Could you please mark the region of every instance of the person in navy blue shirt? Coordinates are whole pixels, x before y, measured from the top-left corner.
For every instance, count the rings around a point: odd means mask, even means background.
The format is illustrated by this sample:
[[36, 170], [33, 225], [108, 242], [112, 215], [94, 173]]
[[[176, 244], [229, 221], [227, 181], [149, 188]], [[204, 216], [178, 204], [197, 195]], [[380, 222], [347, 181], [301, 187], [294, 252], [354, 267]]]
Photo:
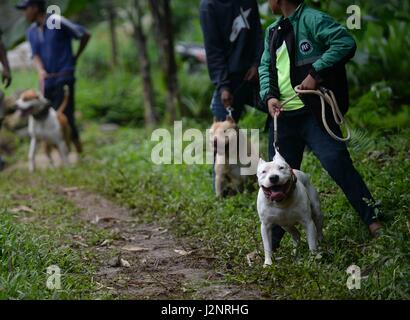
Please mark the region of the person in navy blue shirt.
[[[75, 119], [75, 69], [76, 63], [89, 42], [91, 36], [89, 32], [83, 27], [70, 21], [62, 16], [52, 15], [47, 15], [46, 10], [46, 5], [44, 0], [24, 0], [15, 7], [20, 10], [24, 10], [25, 18], [32, 24], [27, 31], [27, 38], [30, 43], [34, 62], [39, 75], [41, 88], [45, 96], [51, 103], [54, 108], [58, 108], [62, 103], [64, 96], [64, 86], [68, 85], [70, 89], [70, 99], [65, 113], [71, 126], [73, 141], [78, 153], [82, 153], [82, 146], [78, 130]], [[72, 39], [81, 41], [77, 54], [73, 55], [72, 44]]]

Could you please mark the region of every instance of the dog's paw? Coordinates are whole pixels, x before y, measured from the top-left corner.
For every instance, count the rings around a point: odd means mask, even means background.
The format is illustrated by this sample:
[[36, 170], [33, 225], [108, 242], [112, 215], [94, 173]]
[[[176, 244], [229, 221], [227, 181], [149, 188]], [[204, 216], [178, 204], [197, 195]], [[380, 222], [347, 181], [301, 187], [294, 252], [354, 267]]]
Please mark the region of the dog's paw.
[[257, 259], [258, 259], [258, 253], [259, 252], [255, 251], [254, 252], [247, 254], [246, 259], [247, 262], [249, 267], [252, 267]]
[[264, 269], [271, 267], [272, 265], [272, 261], [265, 261], [263, 268], [266, 268]]

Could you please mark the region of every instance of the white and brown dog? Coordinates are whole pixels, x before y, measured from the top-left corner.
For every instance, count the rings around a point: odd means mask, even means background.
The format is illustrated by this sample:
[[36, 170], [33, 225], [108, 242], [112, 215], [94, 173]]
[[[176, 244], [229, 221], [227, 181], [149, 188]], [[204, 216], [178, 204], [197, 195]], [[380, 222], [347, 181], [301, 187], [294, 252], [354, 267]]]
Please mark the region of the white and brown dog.
[[70, 92], [68, 86], [66, 86], [64, 99], [61, 105], [57, 111], [52, 108], [50, 103], [41, 93], [34, 90], [30, 90], [23, 92], [17, 102], [17, 106], [23, 115], [29, 116], [29, 120], [28, 131], [31, 138], [29, 153], [29, 171], [34, 172], [36, 167], [35, 160], [35, 156], [39, 140], [45, 142], [46, 152], [51, 164], [53, 165], [53, 160], [51, 154], [53, 147], [57, 148], [62, 159], [63, 165], [68, 165], [69, 151], [71, 140], [71, 130], [67, 119], [64, 112], [68, 104]]
[[323, 215], [321, 211], [319, 197], [317, 192], [310, 182], [308, 176], [304, 173], [298, 170], [293, 170], [286, 162], [280, 154], [277, 152], [272, 162], [266, 162], [261, 159], [259, 163], [257, 175], [260, 188], [257, 201], [257, 207], [261, 223], [261, 231], [265, 254], [265, 266], [272, 265], [272, 226], [275, 224], [280, 226], [286, 231], [290, 233], [296, 245], [300, 240], [300, 234], [295, 225], [300, 224], [306, 230], [309, 249], [314, 253], [317, 249], [318, 241], [323, 240], [322, 226], [323, 228]]
[[[213, 145], [215, 164], [215, 192], [218, 197], [222, 197], [228, 195], [233, 195], [244, 191], [245, 187], [252, 187], [252, 179], [256, 172], [259, 156], [254, 149], [251, 140], [247, 138], [246, 134], [241, 131], [232, 117], [228, 116], [226, 120], [222, 122], [214, 121], [210, 131], [210, 141]], [[247, 163], [241, 163], [245, 158]]]

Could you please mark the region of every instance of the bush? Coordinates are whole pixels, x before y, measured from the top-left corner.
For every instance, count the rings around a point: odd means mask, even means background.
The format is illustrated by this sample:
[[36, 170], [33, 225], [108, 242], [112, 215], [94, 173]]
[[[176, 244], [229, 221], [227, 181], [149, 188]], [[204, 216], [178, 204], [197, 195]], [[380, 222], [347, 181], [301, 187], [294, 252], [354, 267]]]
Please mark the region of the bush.
[[109, 78], [102, 79], [92, 85], [90, 85], [86, 79], [80, 79], [79, 87], [87, 88], [87, 90], [78, 90], [77, 99], [82, 102], [78, 107], [85, 119], [93, 119], [99, 122], [112, 123], [123, 125], [138, 125], [143, 123], [144, 117], [142, 86], [140, 79], [132, 74], [126, 73], [112, 73]]
[[210, 108], [211, 100], [214, 88], [210, 80], [206, 69], [191, 74], [188, 70], [188, 64], [184, 63], [182, 66], [182, 72], [179, 73], [180, 89], [182, 101], [198, 121], [212, 119], [212, 114]]
[[[407, 31], [409, 27], [409, 23], [403, 22], [391, 22], [388, 27], [388, 32], [378, 25], [369, 24], [366, 36], [359, 42], [358, 46], [361, 50], [356, 55], [355, 63], [349, 66], [349, 77], [354, 84], [355, 82], [354, 93], [359, 94], [371, 87], [374, 83], [382, 81], [386, 82], [391, 87], [393, 95], [392, 97], [397, 107], [403, 104], [408, 104], [410, 100], [410, 90], [408, 86], [408, 71], [410, 68], [410, 54], [408, 50], [404, 49], [410, 47], [410, 37]], [[389, 35], [385, 35], [386, 31]]]
[[358, 99], [357, 103], [354, 103], [348, 114], [348, 117], [351, 123], [355, 126], [367, 129], [372, 131], [389, 130], [408, 127], [410, 124], [410, 114], [408, 106], [393, 107], [392, 96], [392, 89], [384, 83], [379, 83], [372, 86], [371, 90]]

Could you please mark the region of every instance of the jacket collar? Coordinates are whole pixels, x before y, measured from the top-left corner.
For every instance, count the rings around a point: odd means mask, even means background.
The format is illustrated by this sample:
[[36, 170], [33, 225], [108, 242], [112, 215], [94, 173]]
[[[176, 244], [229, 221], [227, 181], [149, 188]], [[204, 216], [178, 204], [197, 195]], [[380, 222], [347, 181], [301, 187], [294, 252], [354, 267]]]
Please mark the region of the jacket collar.
[[282, 28], [287, 25], [285, 24], [287, 23], [298, 20], [306, 7], [306, 5], [305, 3], [301, 3], [296, 9], [294, 13], [287, 18], [284, 18], [284, 16], [281, 16], [278, 21], [277, 24], [280, 28]]
[[288, 17], [289, 20], [291, 21], [298, 20], [300, 17], [302, 13], [306, 7], [306, 5], [305, 3], [301, 3], [297, 8], [293, 14]]

